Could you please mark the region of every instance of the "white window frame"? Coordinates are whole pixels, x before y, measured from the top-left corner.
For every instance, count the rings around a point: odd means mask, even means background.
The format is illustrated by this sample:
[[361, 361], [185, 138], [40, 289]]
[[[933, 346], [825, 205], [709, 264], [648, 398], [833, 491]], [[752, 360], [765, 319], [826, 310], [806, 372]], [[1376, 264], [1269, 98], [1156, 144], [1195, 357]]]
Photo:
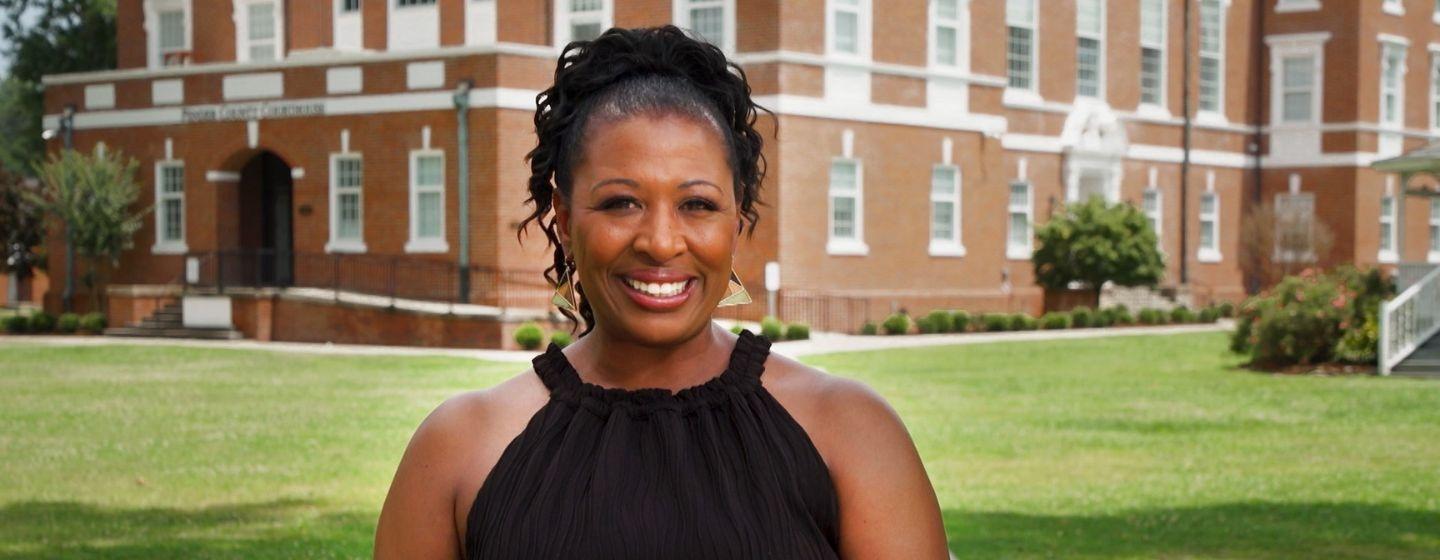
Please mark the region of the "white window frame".
[[[1215, 90], [1214, 107], [1206, 108], [1203, 94], [1197, 93], [1197, 111], [1196, 120], [1202, 123], [1221, 124], [1228, 122], [1225, 116], [1226, 104], [1226, 54], [1228, 43], [1226, 36], [1228, 29], [1228, 17], [1230, 0], [1200, 0], [1198, 12], [1199, 22], [1197, 26], [1201, 32], [1201, 39], [1197, 46], [1200, 62], [1197, 63], [1197, 87], [1202, 86], [1204, 74], [1200, 71], [1206, 58], [1215, 60], [1217, 68]], [[1207, 2], [1214, 2], [1219, 11], [1217, 36], [1219, 45], [1217, 52], [1207, 53], [1203, 47], [1203, 32], [1205, 24], [1204, 11]], [[1196, 92], [1203, 91], [1202, 87]]]
[[1300, 12], [1317, 11], [1321, 9], [1321, 4], [1320, 0], [1276, 0], [1276, 4], [1274, 10], [1277, 13], [1293, 13]]
[[[152, 69], [163, 68], [165, 56], [171, 52], [193, 52], [193, 33], [194, 13], [191, 0], [146, 0], [144, 4], [144, 13], [147, 42], [147, 64]], [[182, 12], [182, 17], [184, 24], [184, 44], [182, 48], [162, 52], [160, 45], [160, 13], [178, 10]]]
[[[1315, 55], [1298, 53], [1280, 57], [1279, 86], [1274, 88], [1273, 94], [1278, 105], [1278, 113], [1274, 116], [1285, 124], [1311, 124], [1319, 121], [1318, 114], [1320, 104], [1317, 103], [1317, 75], [1321, 67]], [[1290, 94], [1305, 95], [1308, 101], [1303, 108], [1304, 117], [1290, 117], [1292, 107], [1289, 101]], [[1290, 83], [1288, 70], [1291, 63], [1308, 71], [1308, 84]]]
[[[825, 47], [827, 55], [834, 58], [854, 60], [870, 60], [872, 55], [872, 33], [873, 35], [871, 0], [855, 0], [856, 6], [841, 5], [838, 0], [826, 0], [826, 10]], [[836, 17], [840, 11], [852, 12], [856, 13], [857, 27], [857, 53], [849, 53], [838, 50], [835, 46]]]
[[[330, 210], [329, 239], [325, 247], [326, 253], [363, 253], [368, 250], [364, 239], [364, 175], [364, 161], [361, 154], [352, 152], [330, 154], [329, 206]], [[357, 205], [358, 239], [348, 239], [339, 237], [341, 215], [340, 196], [352, 189], [358, 198]], [[341, 161], [356, 161], [360, 163], [360, 185], [353, 187], [342, 187], [339, 183], [340, 176], [339, 168]]]
[[[1040, 36], [1038, 32], [1040, 15], [1039, 11], [1038, 0], [1013, 0], [1031, 3], [1031, 12], [1034, 16], [1032, 20], [1027, 22], [1013, 19], [1007, 4], [1012, 0], [1007, 0], [1005, 48], [1006, 58], [1006, 88], [1003, 95], [1005, 102], [1014, 103], [1032, 102], [1036, 103], [1040, 102], [1039, 85], [1040, 74], [1038, 65]], [[1029, 73], [1026, 77], [1028, 82], [1027, 87], [1017, 87], [1011, 83], [1010, 52], [1010, 28], [1024, 28], [1030, 31], [1030, 48], [1028, 65]]]
[[[954, 0], [956, 4], [956, 16], [952, 19], [943, 19], [939, 16], [938, 0], [929, 0], [928, 48], [929, 52], [928, 64], [933, 69], [939, 69], [962, 73], [968, 72], [970, 65], [970, 0]], [[940, 46], [939, 37], [941, 27], [953, 28], [955, 32], [955, 64], [944, 64], [939, 59]]]
[[[344, 11], [343, 6], [347, 0], [333, 0], [332, 11], [332, 47], [341, 50], [351, 51], [356, 50], [363, 50], [364, 32], [363, 9], [365, 0], [358, 0], [360, 8], [354, 11]], [[359, 41], [341, 44], [341, 30], [354, 28], [353, 37]]]
[[[1405, 122], [1405, 102], [1406, 76], [1408, 68], [1408, 52], [1409, 40], [1402, 37], [1382, 34], [1379, 38], [1381, 45], [1380, 51], [1381, 57], [1379, 83], [1379, 104], [1377, 118], [1379, 128], [1403, 130]], [[1387, 84], [1386, 68], [1392, 61], [1391, 55], [1398, 53], [1398, 69], [1395, 74], [1396, 84]], [[1394, 94], [1396, 111], [1392, 118], [1387, 118], [1385, 107], [1387, 94]]]
[[1429, 227], [1429, 235], [1427, 257], [1427, 261], [1434, 263], [1440, 263], [1440, 246], [1436, 245], [1437, 236], [1440, 236], [1440, 197], [1431, 197], [1429, 200], [1429, 209], [1430, 211], [1428, 223]]
[[[1324, 46], [1332, 36], [1329, 32], [1269, 35], [1264, 39], [1271, 53], [1270, 64], [1271, 95], [1270, 124], [1278, 127], [1298, 125], [1305, 128], [1322, 122], [1324, 91]], [[1311, 97], [1310, 118], [1303, 121], [1284, 121], [1284, 95], [1286, 88], [1283, 64], [1286, 58], [1310, 57], [1313, 65], [1311, 72], [1312, 82], [1310, 88]]]
[[691, 9], [695, 8], [718, 7], [722, 8], [722, 19], [723, 25], [722, 36], [716, 45], [728, 53], [734, 53], [736, 48], [736, 0], [673, 0], [672, 10], [675, 15], [676, 26], [692, 32]]
[[[1401, 198], [1393, 194], [1384, 194], [1379, 205], [1379, 215], [1380, 233], [1377, 237], [1378, 253], [1377, 258], [1380, 263], [1395, 263], [1399, 261], [1398, 253], [1399, 233], [1399, 210]], [[1385, 202], [1387, 199], [1391, 202], [1389, 215], [1385, 212]], [[1385, 237], [1383, 226], [1389, 224], [1389, 235]], [[1388, 240], [1389, 248], [1385, 247]]]
[[556, 39], [555, 46], [561, 48], [572, 41], [571, 28], [573, 22], [578, 21], [583, 23], [598, 19], [602, 33], [614, 26], [614, 0], [601, 0], [602, 5], [598, 14], [585, 13], [583, 16], [577, 17], [570, 10], [571, 0], [556, 0], [553, 2], [554, 20], [553, 35]]
[[1282, 218], [1283, 201], [1288, 197], [1309, 198], [1311, 212], [1306, 223], [1310, 226], [1310, 231], [1305, 232], [1308, 239], [1307, 250], [1303, 254], [1292, 251], [1283, 250], [1280, 244], [1281, 240], [1280, 232], [1276, 231], [1274, 238], [1275, 245], [1273, 253], [1275, 262], [1294, 263], [1316, 262], [1314, 229], [1315, 211], [1315, 206], [1318, 201], [1314, 193], [1310, 192], [1283, 192], [1275, 194], [1273, 206], [1275, 213], [1275, 220], [1278, 226]]
[[[151, 249], [152, 254], [184, 254], [188, 252], [186, 237], [186, 223], [185, 182], [184, 173], [185, 165], [183, 160], [166, 159], [156, 162], [154, 166], [155, 220], [155, 234], [154, 243]], [[164, 207], [166, 200], [178, 200], [180, 204], [178, 232], [180, 232], [178, 239], [166, 239], [164, 233], [169, 225]], [[178, 193], [171, 193], [164, 190], [165, 170], [178, 167], [181, 171], [181, 185]]]
[[[1107, 60], [1105, 38], [1108, 30], [1106, 0], [1092, 0], [1099, 11], [1098, 18], [1101, 30], [1096, 34], [1080, 31], [1078, 12], [1081, 1], [1077, 0], [1076, 5], [1077, 11], [1076, 42], [1075, 47], [1076, 57], [1075, 94], [1077, 98], [1102, 100], [1106, 99]], [[1088, 39], [1096, 42], [1097, 46], [1096, 90], [1094, 95], [1082, 94], [1080, 90], [1079, 65], [1080, 40]]]
[[[1140, 11], [1141, 24], [1140, 43], [1141, 50], [1140, 57], [1140, 78], [1141, 90], [1139, 111], [1152, 113], [1167, 119], [1170, 115], [1168, 108], [1168, 83], [1168, 20], [1168, 0], [1157, 0], [1160, 11], [1160, 42], [1146, 42], [1144, 28], [1146, 22], [1144, 4], [1146, 0], [1142, 0]], [[1158, 95], [1159, 103], [1149, 102], [1144, 100], [1143, 82], [1144, 78], [1144, 54], [1145, 50], [1156, 50], [1159, 54]]]
[[1436, 0], [1435, 5], [1432, 12], [1432, 22], [1440, 25], [1440, 0]]
[[1382, 12], [1392, 15], [1403, 16], [1405, 13], [1403, 2], [1402, 0], [1382, 0]]
[[[939, 164], [932, 167], [930, 191], [930, 212], [929, 217], [930, 231], [928, 252], [931, 256], [962, 257], [967, 253], [963, 244], [962, 223], [963, 218], [962, 203], [962, 192], [963, 180], [960, 167], [952, 164]], [[935, 233], [934, 208], [937, 202], [951, 203], [951, 220], [952, 234], [949, 239], [936, 239]], [[953, 172], [953, 189], [951, 195], [939, 195], [934, 192], [935, 173], [943, 170]]]
[[[1006, 198], [1007, 202], [1006, 225], [1006, 258], [1013, 260], [1025, 260], [1031, 258], [1034, 242], [1034, 201], [1035, 195], [1033, 183], [1027, 180], [1015, 180], [1007, 184]], [[1025, 244], [1021, 245], [1015, 244], [1010, 229], [1012, 225], [1012, 218], [1017, 214], [1024, 214], [1026, 226]], [[1013, 189], [1017, 186], [1025, 186], [1026, 202], [1022, 205], [1013, 204]]]
[[[1164, 198], [1163, 193], [1158, 186], [1153, 185], [1146, 188], [1142, 193], [1141, 208], [1142, 212], [1152, 224], [1153, 229], [1156, 237], [1157, 247], [1163, 254], [1164, 202]], [[1146, 197], [1153, 196], [1155, 202], [1153, 209], [1146, 206]]]
[[250, 37], [250, 20], [249, 9], [251, 5], [268, 3], [272, 5], [273, 30], [274, 35], [272, 39], [274, 51], [274, 57], [270, 60], [263, 62], [276, 62], [285, 59], [285, 34], [284, 2], [280, 0], [234, 0], [232, 16], [235, 26], [236, 60], [240, 62], [252, 62], [251, 51], [252, 45]]
[[[1197, 207], [1199, 228], [1203, 232], [1204, 225], [1208, 220], [1212, 225], [1211, 246], [1203, 246], [1203, 238], [1197, 233], [1198, 248], [1197, 261], [1211, 263], [1222, 261], [1222, 255], [1220, 250], [1221, 242], [1221, 204], [1219, 193], [1214, 191], [1207, 191], [1200, 194], [1200, 200]], [[1206, 197], [1213, 201], [1211, 212], [1206, 213], [1204, 209]]]
[[[864, 162], [857, 158], [837, 157], [830, 160], [827, 170], [828, 183], [827, 192], [827, 253], [833, 255], [868, 255], [868, 246], [864, 240]], [[854, 198], [854, 219], [853, 237], [836, 237], [834, 220], [835, 212], [835, 199], [840, 196]], [[853, 193], [836, 189], [833, 170], [834, 164], [847, 163], [854, 166], [855, 185]]]
[[[409, 160], [409, 238], [404, 249], [407, 253], [443, 253], [449, 250], [447, 236], [445, 202], [447, 186], [445, 151], [436, 149], [411, 150]], [[422, 190], [437, 192], [440, 194], [440, 212], [438, 217], [440, 232], [438, 237], [419, 237], [419, 198], [422, 188], [418, 183], [419, 161], [423, 157], [440, 157], [440, 185], [436, 187], [427, 187]]]
[[1431, 44], [1429, 48], [1430, 56], [1429, 89], [1429, 121], [1432, 134], [1440, 134], [1440, 44]]

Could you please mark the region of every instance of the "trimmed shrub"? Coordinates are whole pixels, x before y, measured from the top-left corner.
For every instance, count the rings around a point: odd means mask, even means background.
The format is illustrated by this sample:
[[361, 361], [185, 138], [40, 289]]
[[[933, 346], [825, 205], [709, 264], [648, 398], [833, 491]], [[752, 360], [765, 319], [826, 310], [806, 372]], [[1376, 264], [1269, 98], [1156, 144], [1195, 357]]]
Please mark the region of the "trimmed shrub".
[[58, 318], [56, 326], [56, 332], [65, 333], [72, 333], [79, 329], [79, 316], [74, 313], [64, 313]]
[[1214, 323], [1218, 320], [1220, 313], [1218, 309], [1214, 306], [1210, 306], [1201, 310], [1198, 315], [1198, 321], [1201, 323]]
[[810, 331], [808, 324], [801, 322], [796, 322], [788, 325], [785, 330], [785, 340], [805, 340], [809, 339]]
[[1039, 327], [1039, 320], [1024, 313], [1016, 313], [1009, 316], [1009, 330], [1015, 331], [1032, 330], [1037, 330]]
[[106, 318], [102, 313], [96, 312], [92, 312], [81, 316], [79, 323], [79, 328], [84, 331], [92, 333], [98, 333], [104, 330], [107, 324]]
[[1010, 317], [1002, 313], [985, 313], [981, 318], [985, 332], [996, 332], [1008, 330], [1010, 325]]
[[1196, 317], [1194, 312], [1187, 307], [1182, 305], [1172, 309], [1170, 315], [1171, 322], [1178, 324], [1192, 323], [1196, 322]]
[[1220, 317], [1229, 318], [1234, 317], [1235, 313], [1235, 305], [1229, 301], [1218, 304], [1218, 309]]
[[1343, 266], [1322, 275], [1310, 268], [1296, 276], [1287, 277], [1272, 289], [1248, 299], [1240, 307], [1230, 347], [1235, 352], [1249, 354], [1252, 364], [1261, 367], [1279, 367], [1339, 360], [1373, 364], [1378, 340], [1378, 310], [1384, 299], [1394, 294], [1394, 285], [1376, 269], [1362, 271], [1350, 266]]
[[56, 317], [45, 312], [41, 312], [31, 315], [30, 320], [29, 331], [35, 333], [48, 333], [53, 331], [56, 325]]
[[951, 323], [953, 332], [963, 333], [970, 329], [972, 321], [971, 315], [965, 311], [954, 311], [951, 316]]
[[911, 321], [907, 315], [900, 313], [896, 313], [886, 318], [881, 325], [886, 335], [895, 335], [906, 334], [909, 330]]
[[1058, 330], [1071, 328], [1072, 315], [1064, 312], [1051, 312], [1045, 314], [1040, 320], [1042, 329], [1049, 330]]
[[1117, 305], [1107, 309], [1113, 325], [1125, 326], [1135, 324], [1136, 320], [1128, 308], [1123, 305]]
[[1074, 307], [1069, 313], [1071, 328], [1086, 328], [1100, 325], [1094, 325], [1096, 313], [1088, 307], [1084, 306]]
[[534, 350], [539, 349], [544, 339], [544, 334], [540, 326], [533, 322], [526, 322], [516, 328], [513, 334], [513, 338], [517, 345], [526, 350]]
[[572, 343], [572, 338], [569, 333], [562, 331], [556, 331], [551, 334], [550, 341], [562, 349]]
[[1164, 324], [1167, 316], [1163, 311], [1151, 308], [1147, 308], [1139, 311], [1137, 318], [1140, 325], [1157, 325]]
[[860, 334], [865, 335], [878, 335], [878, 327], [875, 323], [870, 321], [866, 321], [861, 327]]
[[1107, 309], [1095, 310], [1091, 319], [1091, 327], [1101, 328], [1105, 327], [1109, 327], [1113, 325], [1115, 320], [1113, 310]]
[[761, 330], [760, 335], [768, 340], [773, 342], [782, 340], [784, 328], [783, 324], [778, 318], [771, 316], [766, 316], [761, 320], [760, 327]]
[[0, 325], [6, 333], [15, 334], [21, 334], [28, 331], [30, 321], [27, 316], [17, 314], [0, 319]]
[[946, 333], [954, 331], [951, 313], [941, 310], [934, 310], [925, 316], [930, 326], [931, 332], [938, 333]]

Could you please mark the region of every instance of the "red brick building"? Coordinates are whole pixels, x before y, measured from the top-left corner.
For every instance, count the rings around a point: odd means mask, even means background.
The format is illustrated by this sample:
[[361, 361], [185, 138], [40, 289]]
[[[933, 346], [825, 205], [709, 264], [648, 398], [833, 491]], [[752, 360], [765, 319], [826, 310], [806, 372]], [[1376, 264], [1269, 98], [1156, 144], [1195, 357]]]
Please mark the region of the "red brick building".
[[[902, 305], [920, 313], [934, 307], [1041, 311], [1042, 292], [1032, 281], [1033, 228], [1066, 203], [1094, 194], [1143, 206], [1156, 226], [1169, 269], [1165, 282], [1192, 304], [1243, 298], [1246, 282], [1240, 266], [1244, 211], [1268, 201], [1330, 226], [1335, 241], [1319, 261], [1373, 264], [1440, 257], [1440, 207], [1403, 197], [1370, 162], [1428, 142], [1440, 132], [1440, 15], [1433, 2], [1416, 0], [487, 0], [119, 0], [118, 70], [46, 77], [47, 128], [56, 128], [66, 107], [74, 107], [74, 146], [85, 151], [100, 143], [140, 159], [145, 202], [157, 207], [113, 278], [112, 294], [169, 293], [184, 279], [207, 284], [237, 273], [270, 285], [455, 301], [457, 265], [475, 266], [467, 302], [493, 311], [544, 307], [543, 235], [517, 245], [536, 93], [548, 85], [560, 44], [610, 28], [677, 23], [717, 43], [746, 68], [759, 101], [779, 115], [764, 121], [770, 169], [760, 227], [740, 252], [737, 269], [757, 300], [748, 316], [765, 313], [765, 265], [773, 263], [780, 309], [791, 318], [856, 322]], [[236, 298], [234, 323], [251, 336], [303, 339], [382, 340], [342, 318], [319, 323], [282, 320], [285, 289]], [[119, 301], [112, 323], [137, 320], [154, 305]], [[468, 148], [459, 143], [461, 119], [468, 129]]]

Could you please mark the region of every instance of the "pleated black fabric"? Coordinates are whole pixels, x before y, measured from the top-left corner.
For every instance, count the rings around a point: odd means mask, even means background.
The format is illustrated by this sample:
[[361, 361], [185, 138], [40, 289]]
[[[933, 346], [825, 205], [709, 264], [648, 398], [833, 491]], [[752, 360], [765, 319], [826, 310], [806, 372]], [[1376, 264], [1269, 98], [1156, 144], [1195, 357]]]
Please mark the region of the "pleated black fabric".
[[660, 388], [630, 390], [601, 387], [581, 380], [558, 346], [552, 344], [533, 360], [534, 369], [551, 392], [550, 398], [505, 450], [477, 494], [468, 518], [464, 545], [469, 559], [838, 559], [838, 502], [827, 468], [807, 434], [759, 382], [770, 342], [743, 330], [724, 372], [703, 384], [673, 392]]

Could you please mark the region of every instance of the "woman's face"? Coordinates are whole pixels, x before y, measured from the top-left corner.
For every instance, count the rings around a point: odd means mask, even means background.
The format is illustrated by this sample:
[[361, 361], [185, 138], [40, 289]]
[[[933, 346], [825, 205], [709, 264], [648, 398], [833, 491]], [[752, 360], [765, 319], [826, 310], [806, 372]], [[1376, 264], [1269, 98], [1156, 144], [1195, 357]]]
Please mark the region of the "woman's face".
[[578, 266], [578, 279], [595, 316], [596, 328], [656, 347], [687, 340], [709, 325], [713, 311], [726, 290], [740, 231], [739, 214], [721, 132], [697, 119], [679, 115], [638, 115], [611, 122], [591, 123], [584, 142], [581, 157], [572, 172], [573, 181], [569, 205], [554, 195], [560, 239]]

